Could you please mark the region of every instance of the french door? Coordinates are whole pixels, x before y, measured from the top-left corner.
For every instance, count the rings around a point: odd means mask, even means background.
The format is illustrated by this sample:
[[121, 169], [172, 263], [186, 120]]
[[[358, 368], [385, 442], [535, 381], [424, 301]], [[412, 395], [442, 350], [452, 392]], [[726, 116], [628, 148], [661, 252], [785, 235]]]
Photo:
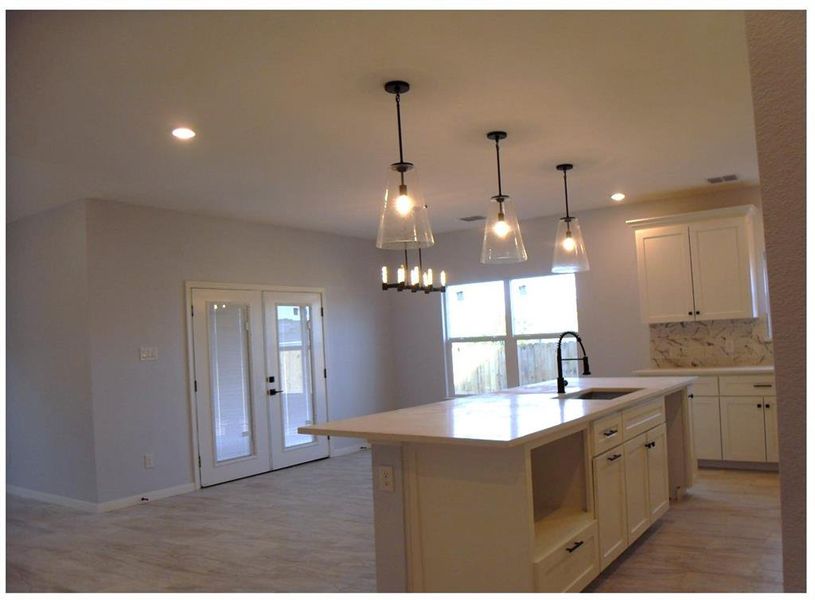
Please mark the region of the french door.
[[203, 487], [328, 456], [328, 439], [296, 433], [297, 427], [307, 424], [325, 422], [327, 414], [320, 293], [194, 288], [192, 292], [193, 353], [200, 478]]

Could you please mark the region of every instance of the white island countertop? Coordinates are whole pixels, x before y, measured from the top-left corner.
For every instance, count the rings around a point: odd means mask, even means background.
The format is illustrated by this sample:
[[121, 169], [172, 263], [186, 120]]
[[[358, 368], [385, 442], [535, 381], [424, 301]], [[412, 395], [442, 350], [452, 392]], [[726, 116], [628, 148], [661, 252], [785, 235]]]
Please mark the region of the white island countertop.
[[[318, 435], [363, 438], [373, 442], [414, 442], [463, 444], [504, 447], [518, 446], [566, 428], [577, 426], [645, 400], [679, 391], [695, 381], [696, 377], [571, 377], [565, 394], [557, 395], [555, 380], [514, 388], [491, 394], [461, 397], [413, 407], [298, 428], [298, 432]], [[608, 390], [621, 389], [637, 389], [612, 400], [583, 400], [569, 397], [590, 389]]]

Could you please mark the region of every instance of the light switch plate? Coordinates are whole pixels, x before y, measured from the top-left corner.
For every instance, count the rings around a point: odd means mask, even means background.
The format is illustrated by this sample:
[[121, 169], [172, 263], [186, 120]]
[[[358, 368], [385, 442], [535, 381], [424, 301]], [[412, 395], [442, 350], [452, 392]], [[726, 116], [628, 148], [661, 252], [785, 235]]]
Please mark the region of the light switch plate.
[[139, 361], [153, 361], [157, 360], [158, 356], [158, 351], [157, 347], [139, 347]]

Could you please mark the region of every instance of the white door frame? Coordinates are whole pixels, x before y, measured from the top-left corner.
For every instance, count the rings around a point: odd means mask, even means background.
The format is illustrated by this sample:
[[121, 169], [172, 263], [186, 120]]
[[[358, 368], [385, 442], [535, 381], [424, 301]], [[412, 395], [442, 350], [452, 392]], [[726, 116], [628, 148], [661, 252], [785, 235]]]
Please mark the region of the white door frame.
[[[188, 400], [190, 411], [192, 462], [195, 490], [201, 489], [200, 472], [198, 465], [198, 457], [200, 453], [197, 420], [197, 407], [195, 390], [194, 343], [193, 339], [192, 304], [192, 290], [196, 288], [232, 290], [284, 292], [303, 292], [320, 294], [324, 313], [328, 311], [326, 295], [324, 288], [302, 286], [283, 286], [264, 284], [247, 284], [189, 280], [184, 282], [185, 292], [185, 303], [184, 307], [187, 337]], [[328, 338], [325, 323], [325, 316], [321, 321], [323, 340], [323, 348], [324, 362], [328, 363]], [[331, 421], [331, 411], [330, 398], [326, 379], [326, 399], [327, 419]], [[329, 437], [329, 457], [334, 455], [333, 442]]]

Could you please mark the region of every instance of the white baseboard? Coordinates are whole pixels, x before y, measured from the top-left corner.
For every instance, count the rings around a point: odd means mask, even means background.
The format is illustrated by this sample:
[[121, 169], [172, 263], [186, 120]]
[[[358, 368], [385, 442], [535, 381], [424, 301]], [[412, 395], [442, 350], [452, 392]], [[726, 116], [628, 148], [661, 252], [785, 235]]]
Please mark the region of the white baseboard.
[[6, 492], [18, 497], [30, 499], [84, 511], [87, 512], [96, 512], [97, 508], [96, 503], [39, 491], [8, 484], [6, 486]]
[[[106, 512], [139, 504], [144, 504], [156, 500], [195, 491], [195, 483], [188, 483], [179, 485], [100, 503], [95, 503], [38, 491], [7, 484], [6, 489], [7, 493], [17, 496], [84, 511], [89, 512]], [[144, 502], [142, 498], [149, 498]]]
[[[179, 485], [122, 498], [96, 504], [96, 512], [106, 512], [123, 508], [139, 504], [145, 504], [151, 501], [191, 492], [196, 490], [194, 483], [188, 483]], [[147, 501], [143, 501], [142, 498], [147, 498]]]

